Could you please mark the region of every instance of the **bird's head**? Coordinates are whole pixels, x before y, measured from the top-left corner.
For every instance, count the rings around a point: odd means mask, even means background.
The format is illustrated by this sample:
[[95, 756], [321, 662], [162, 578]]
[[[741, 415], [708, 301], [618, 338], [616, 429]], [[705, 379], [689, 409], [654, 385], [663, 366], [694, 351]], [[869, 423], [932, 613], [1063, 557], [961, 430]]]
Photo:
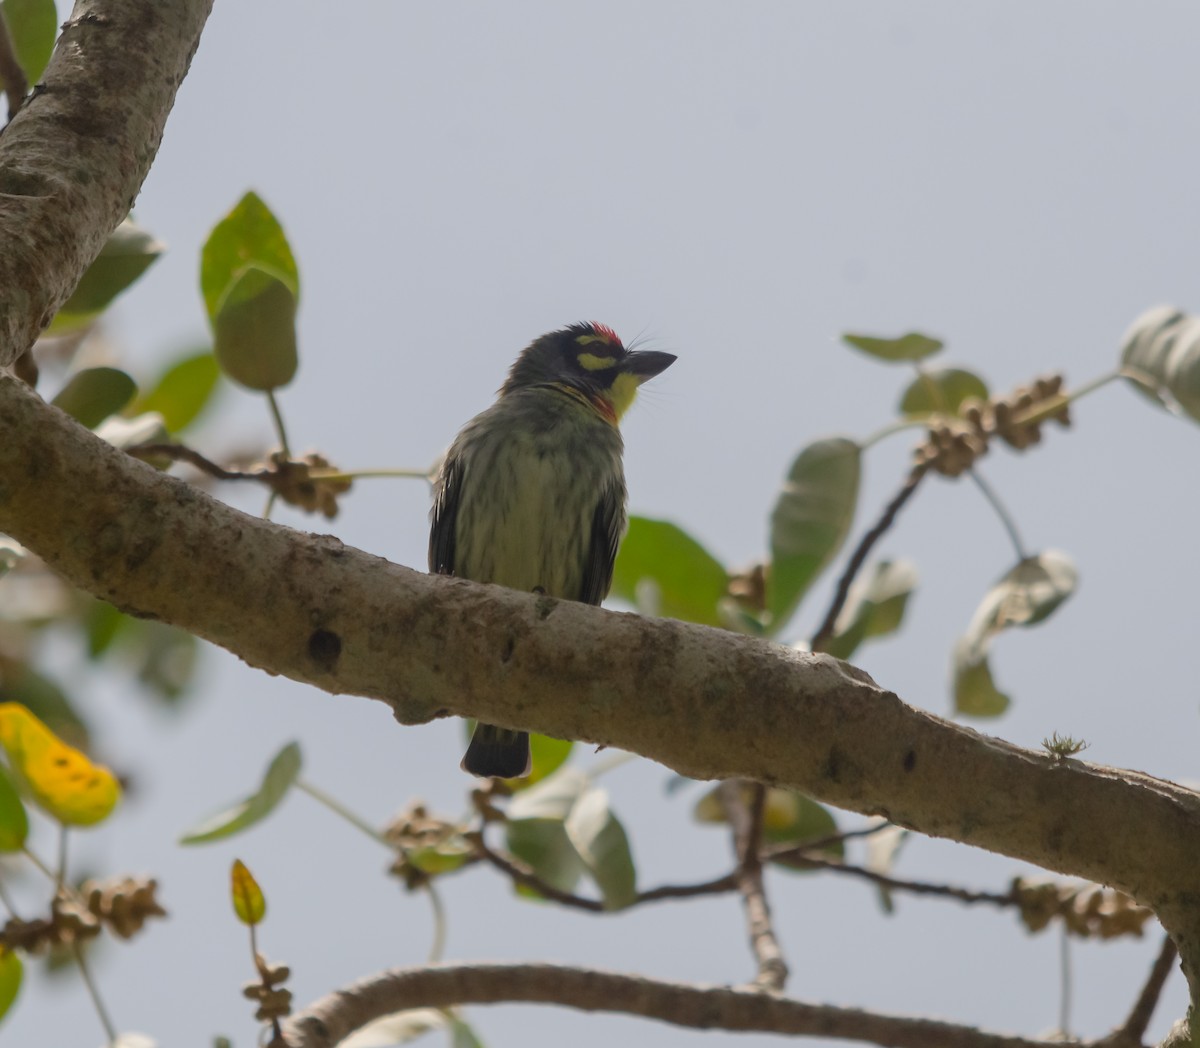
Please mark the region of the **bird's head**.
[[633, 402], [638, 388], [643, 382], [663, 372], [677, 357], [667, 352], [627, 350], [613, 330], [606, 325], [590, 322], [572, 325], [539, 337], [519, 355], [500, 391], [500, 395], [535, 387], [558, 387], [582, 396], [613, 422], [618, 421]]

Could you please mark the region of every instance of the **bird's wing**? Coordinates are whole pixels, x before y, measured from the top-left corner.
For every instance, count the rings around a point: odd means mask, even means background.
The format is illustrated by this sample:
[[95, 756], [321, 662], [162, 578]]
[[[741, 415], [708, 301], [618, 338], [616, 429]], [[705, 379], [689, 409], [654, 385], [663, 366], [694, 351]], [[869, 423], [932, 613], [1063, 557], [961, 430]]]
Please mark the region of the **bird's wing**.
[[431, 527], [429, 543], [429, 570], [433, 573], [452, 575], [455, 571], [456, 537], [456, 520], [462, 484], [462, 465], [460, 456], [452, 454], [446, 458], [438, 475], [431, 514]]
[[598, 606], [607, 595], [611, 584], [615, 559], [625, 525], [624, 492], [620, 486], [611, 485], [605, 488], [593, 514], [591, 541], [586, 560], [580, 601]]

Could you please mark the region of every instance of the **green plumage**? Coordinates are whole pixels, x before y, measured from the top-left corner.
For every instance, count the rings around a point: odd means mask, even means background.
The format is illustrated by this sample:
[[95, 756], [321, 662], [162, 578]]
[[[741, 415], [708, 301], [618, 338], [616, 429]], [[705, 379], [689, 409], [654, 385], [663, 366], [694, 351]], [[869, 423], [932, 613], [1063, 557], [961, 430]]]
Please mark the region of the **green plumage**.
[[[661, 371], [675, 359], [667, 353], [626, 352], [611, 330], [599, 325], [577, 325], [539, 338], [521, 354], [495, 404], [468, 422], [451, 445], [436, 479], [429, 551], [430, 571], [598, 605], [608, 593], [618, 545], [626, 525], [622, 445], [611, 393], [621, 374], [639, 382]], [[528, 733], [479, 724], [463, 762], [464, 769], [479, 776], [517, 777], [529, 773]]]

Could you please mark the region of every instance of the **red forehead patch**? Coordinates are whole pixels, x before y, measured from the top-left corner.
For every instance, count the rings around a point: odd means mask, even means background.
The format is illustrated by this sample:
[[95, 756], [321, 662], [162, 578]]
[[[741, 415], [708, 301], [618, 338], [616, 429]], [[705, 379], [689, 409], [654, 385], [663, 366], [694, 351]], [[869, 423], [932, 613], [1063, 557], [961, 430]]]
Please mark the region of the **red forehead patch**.
[[591, 322], [590, 325], [595, 333], [604, 339], [605, 341], [618, 347], [623, 347], [620, 339], [614, 330], [609, 326], [596, 322]]

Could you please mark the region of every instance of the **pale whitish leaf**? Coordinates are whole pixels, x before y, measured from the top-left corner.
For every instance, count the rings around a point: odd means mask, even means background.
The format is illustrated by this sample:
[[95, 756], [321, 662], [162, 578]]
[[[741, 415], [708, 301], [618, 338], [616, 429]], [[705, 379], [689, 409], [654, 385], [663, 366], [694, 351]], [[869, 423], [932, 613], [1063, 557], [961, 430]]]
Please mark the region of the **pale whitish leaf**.
[[882, 636], [895, 632], [901, 624], [908, 600], [917, 584], [918, 577], [915, 565], [910, 561], [904, 560], [893, 562], [884, 560], [874, 565], [869, 574], [861, 576], [852, 586], [845, 605], [835, 624], [834, 634], [823, 650], [842, 659], [849, 659], [860, 644], [868, 638]]
[[95, 429], [95, 435], [117, 448], [124, 449], [142, 444], [161, 443], [167, 442], [170, 438], [162, 415], [156, 412], [149, 412], [130, 418], [116, 416], [110, 417]]
[[1142, 382], [1131, 380], [1136, 389], [1162, 404], [1176, 407], [1196, 421], [1200, 421], [1200, 318], [1169, 306], [1158, 306], [1147, 311], [1136, 319], [1122, 340], [1121, 361], [1123, 367], [1134, 370], [1155, 388], [1150, 389]]
[[[891, 874], [896, 859], [902, 846], [909, 837], [908, 831], [893, 824], [887, 824], [885, 819], [872, 820], [876, 825], [883, 824], [884, 828], [867, 838], [867, 855], [865, 865], [867, 869], [877, 874], [887, 876]], [[878, 888], [881, 905], [886, 913], [893, 913], [894, 906], [890, 889], [880, 884]]]
[[[580, 794], [587, 788], [589, 780], [580, 770], [569, 767], [562, 767], [542, 781], [515, 795], [509, 803], [505, 828], [508, 849], [527, 864], [546, 882], [563, 891], [572, 891], [587, 867], [567, 836], [564, 823]], [[523, 894], [535, 894], [518, 889]]]
[[104, 1048], [158, 1048], [158, 1042], [148, 1035], [132, 1032], [127, 1032], [119, 1035], [115, 1041], [105, 1045]]
[[26, 555], [25, 549], [15, 540], [7, 536], [0, 535], [0, 577], [5, 574], [17, 565]]
[[410, 1042], [435, 1029], [441, 1028], [447, 1024], [446, 1013], [434, 1008], [420, 1008], [400, 1012], [373, 1020], [340, 1042], [340, 1048], [385, 1048]]
[[565, 828], [568, 838], [583, 860], [601, 892], [608, 909], [619, 909], [632, 903], [636, 895], [636, 876], [627, 835], [621, 823], [610, 809], [607, 792], [599, 788], [590, 788], [580, 796], [565, 821]]
[[1009, 703], [1008, 697], [995, 686], [987, 660], [992, 639], [1001, 631], [1013, 626], [1028, 627], [1044, 621], [1073, 593], [1077, 583], [1077, 572], [1070, 558], [1060, 551], [1049, 550], [1018, 563], [985, 595], [954, 651], [953, 672], [956, 711], [975, 716], [994, 716], [1004, 711]]

